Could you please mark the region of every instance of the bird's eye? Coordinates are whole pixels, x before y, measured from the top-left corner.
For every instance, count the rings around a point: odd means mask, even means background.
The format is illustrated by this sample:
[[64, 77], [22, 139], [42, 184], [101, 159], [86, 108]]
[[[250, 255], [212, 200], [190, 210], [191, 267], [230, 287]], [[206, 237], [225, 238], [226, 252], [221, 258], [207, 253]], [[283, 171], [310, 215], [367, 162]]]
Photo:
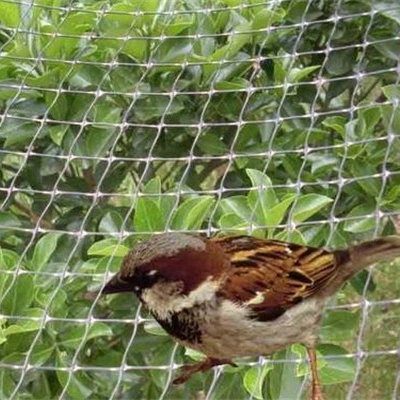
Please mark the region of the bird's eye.
[[151, 287], [160, 279], [160, 275], [159, 275], [157, 270], [151, 270], [149, 271], [144, 271], [138, 272], [135, 276], [135, 280], [136, 286], [135, 284], [134, 289], [137, 293], [143, 290]]

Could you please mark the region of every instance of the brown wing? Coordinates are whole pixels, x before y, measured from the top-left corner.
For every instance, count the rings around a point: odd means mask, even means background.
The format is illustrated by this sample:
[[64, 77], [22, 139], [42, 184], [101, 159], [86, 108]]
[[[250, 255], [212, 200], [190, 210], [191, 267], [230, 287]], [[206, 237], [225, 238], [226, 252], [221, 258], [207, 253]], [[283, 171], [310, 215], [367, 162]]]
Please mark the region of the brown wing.
[[324, 286], [335, 277], [337, 272], [335, 255], [327, 250], [314, 248], [272, 240], [259, 239], [247, 236], [233, 236], [222, 238], [211, 239], [219, 244], [230, 257], [231, 265], [227, 273], [226, 279], [218, 294], [222, 297], [241, 304], [246, 304], [254, 313], [254, 318], [259, 320], [266, 321], [275, 319], [294, 305], [311, 296]]

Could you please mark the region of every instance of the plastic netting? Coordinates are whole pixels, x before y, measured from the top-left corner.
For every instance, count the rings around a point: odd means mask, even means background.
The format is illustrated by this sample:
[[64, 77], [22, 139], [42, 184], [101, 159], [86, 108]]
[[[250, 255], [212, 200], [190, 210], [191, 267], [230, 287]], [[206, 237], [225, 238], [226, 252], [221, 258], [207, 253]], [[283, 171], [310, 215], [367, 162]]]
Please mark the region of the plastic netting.
[[[172, 230], [197, 232], [209, 235], [238, 232], [334, 248], [396, 232], [396, 217], [400, 211], [400, 6], [397, 1], [209, 0], [73, 0], [0, 1], [0, 397], [6, 399], [62, 398], [67, 399], [175, 399], [179, 398], [236, 399], [304, 399], [308, 392], [308, 366], [304, 348], [298, 344], [266, 358], [239, 360], [240, 368], [226, 367], [193, 377], [183, 388], [171, 385], [178, 366], [198, 359], [199, 355], [174, 344], [130, 295], [120, 295], [89, 301], [83, 293], [99, 288], [118, 267], [125, 252], [150, 234]], [[399, 261], [358, 274], [332, 301], [321, 329], [320, 370], [326, 396], [331, 399], [398, 399], [400, 395], [399, 341], [400, 307]]]

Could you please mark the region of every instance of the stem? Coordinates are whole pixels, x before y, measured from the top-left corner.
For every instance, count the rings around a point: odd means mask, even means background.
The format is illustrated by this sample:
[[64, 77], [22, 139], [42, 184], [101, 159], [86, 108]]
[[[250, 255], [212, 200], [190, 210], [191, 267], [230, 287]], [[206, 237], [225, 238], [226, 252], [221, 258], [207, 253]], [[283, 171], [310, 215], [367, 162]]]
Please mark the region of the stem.
[[54, 225], [52, 222], [45, 219], [36, 215], [33, 211], [22, 203], [14, 199], [13, 205], [20, 211], [28, 217], [33, 223], [38, 224], [41, 228], [50, 229], [54, 229]]

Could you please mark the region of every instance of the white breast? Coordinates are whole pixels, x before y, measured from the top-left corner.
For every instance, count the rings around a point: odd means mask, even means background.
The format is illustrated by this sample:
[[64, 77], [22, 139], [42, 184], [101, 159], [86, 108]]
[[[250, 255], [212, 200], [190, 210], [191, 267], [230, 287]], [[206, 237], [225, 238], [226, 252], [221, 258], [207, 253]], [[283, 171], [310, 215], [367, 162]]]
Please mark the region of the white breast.
[[219, 309], [210, 310], [202, 326], [202, 343], [196, 346], [196, 349], [212, 357], [228, 359], [239, 357], [251, 356], [268, 355], [293, 343], [302, 343], [311, 345], [315, 343], [318, 333], [319, 322], [321, 318], [321, 304], [312, 299], [306, 300], [285, 312], [283, 315], [272, 321], [266, 322], [257, 321], [249, 318], [246, 309], [235, 304], [230, 301], [224, 301]]

